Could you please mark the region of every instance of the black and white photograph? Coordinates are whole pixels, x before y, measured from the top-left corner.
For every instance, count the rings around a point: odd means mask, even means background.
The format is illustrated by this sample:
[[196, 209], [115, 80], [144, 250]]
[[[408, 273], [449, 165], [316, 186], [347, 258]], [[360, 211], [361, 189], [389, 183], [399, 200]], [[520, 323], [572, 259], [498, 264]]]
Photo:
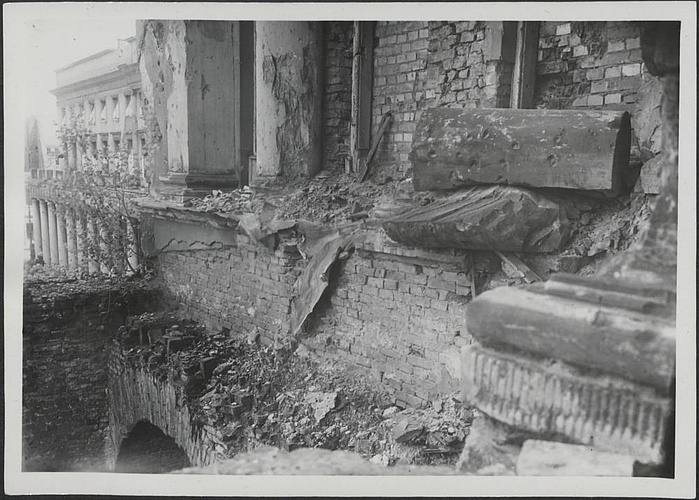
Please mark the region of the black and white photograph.
[[13, 494], [466, 496], [521, 495], [694, 497], [696, 490], [696, 6], [693, 2], [451, 3], [89, 3], [4, 3], [5, 367], [5, 493]]

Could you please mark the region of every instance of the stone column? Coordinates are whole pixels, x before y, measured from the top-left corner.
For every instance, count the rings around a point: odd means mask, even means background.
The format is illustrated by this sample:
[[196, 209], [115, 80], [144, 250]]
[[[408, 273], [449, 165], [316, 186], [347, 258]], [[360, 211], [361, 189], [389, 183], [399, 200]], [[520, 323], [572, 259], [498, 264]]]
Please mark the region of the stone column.
[[77, 244], [76, 223], [73, 209], [67, 209], [64, 215], [66, 228], [67, 242], [67, 254], [68, 266], [70, 270], [78, 270], [77, 249]]
[[96, 229], [94, 219], [90, 214], [86, 214], [87, 223], [85, 240], [88, 246], [85, 253], [87, 257], [88, 265], [88, 271], [90, 275], [99, 273], [100, 269], [99, 263], [94, 254], [99, 250], [99, 240], [96, 234]]
[[140, 64], [144, 96], [153, 104], [155, 123], [161, 138], [160, 147], [155, 150], [154, 164], [157, 168], [156, 189], [163, 195], [177, 199], [207, 193], [212, 189], [232, 188], [237, 185], [237, 166], [240, 162], [239, 126], [239, 78], [238, 49], [239, 23], [218, 21], [147, 21], [145, 25], [144, 49]]
[[41, 231], [42, 227], [41, 222], [40, 207], [40, 203], [38, 199], [31, 199], [31, 209], [32, 223], [33, 235], [32, 233], [35, 256], [36, 259], [39, 255], [43, 257], [42, 238]]
[[256, 45], [255, 80], [256, 102], [256, 163], [255, 172], [251, 172], [252, 184], [258, 185], [266, 180], [281, 176], [287, 179], [312, 176], [320, 170], [322, 162], [322, 23], [305, 21], [258, 21], [256, 25]]
[[51, 263], [49, 229], [48, 206], [47, 202], [43, 200], [39, 200], [40, 210], [41, 232], [41, 249], [44, 261], [47, 265]]
[[68, 268], [68, 256], [66, 226], [65, 222], [64, 207], [56, 206], [56, 215], [57, 239], [59, 262], [60, 267]]
[[47, 202], [48, 214], [49, 240], [51, 259], [51, 264], [56, 265], [60, 264], [58, 241], [58, 236], [56, 214], [56, 205], [52, 202]]
[[76, 242], [77, 242], [76, 250], [77, 266], [82, 271], [88, 271], [88, 265], [86, 252], [87, 244], [87, 233], [85, 225], [85, 217], [83, 213], [76, 210], [74, 219], [75, 223]]

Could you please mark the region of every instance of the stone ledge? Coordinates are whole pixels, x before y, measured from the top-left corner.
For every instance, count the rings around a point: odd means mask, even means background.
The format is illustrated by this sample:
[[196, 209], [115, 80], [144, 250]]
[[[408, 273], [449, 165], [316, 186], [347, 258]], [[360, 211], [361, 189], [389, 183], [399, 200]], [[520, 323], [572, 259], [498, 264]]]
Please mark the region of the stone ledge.
[[592, 377], [563, 364], [549, 364], [519, 355], [513, 355], [494, 351], [478, 345], [461, 347], [463, 398], [494, 419], [518, 428], [554, 437], [564, 437], [581, 444], [594, 445], [597, 450], [627, 454], [644, 463], [661, 463], [663, 459], [664, 432], [672, 407], [672, 399], [658, 397], [652, 389], [611, 377]]

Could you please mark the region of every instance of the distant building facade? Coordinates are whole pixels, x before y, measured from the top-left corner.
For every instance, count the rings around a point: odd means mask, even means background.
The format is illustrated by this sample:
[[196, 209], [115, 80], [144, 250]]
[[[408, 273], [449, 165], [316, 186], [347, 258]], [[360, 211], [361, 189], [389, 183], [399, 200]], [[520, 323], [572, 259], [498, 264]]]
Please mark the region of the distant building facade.
[[57, 99], [57, 123], [59, 128], [77, 128], [89, 131], [88, 138], [85, 142], [74, 147], [66, 143], [62, 144], [67, 169], [81, 169], [89, 164], [99, 164], [101, 158], [121, 152], [128, 155], [129, 167], [132, 172], [142, 172], [143, 154], [145, 150], [145, 138], [141, 91], [141, 79], [137, 58], [137, 49], [135, 36], [124, 40], [119, 40], [117, 49], [104, 50], [56, 70], [57, 87], [51, 92]]

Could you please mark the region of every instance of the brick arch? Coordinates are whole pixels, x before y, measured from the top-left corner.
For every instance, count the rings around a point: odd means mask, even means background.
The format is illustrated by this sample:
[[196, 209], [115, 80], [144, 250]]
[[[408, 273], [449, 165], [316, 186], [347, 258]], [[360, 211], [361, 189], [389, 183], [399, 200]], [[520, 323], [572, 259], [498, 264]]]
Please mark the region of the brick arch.
[[109, 427], [110, 431], [107, 462], [110, 469], [115, 469], [119, 451], [122, 444], [140, 423], [144, 421], [158, 429], [182, 449], [189, 463], [194, 466], [208, 465], [221, 457], [212, 436], [201, 426], [195, 423], [189, 410], [181, 383], [168, 378], [156, 377], [145, 366], [130, 366], [113, 356], [110, 362], [109, 387]]
[[146, 420], [141, 420], [135, 424], [129, 433], [120, 443], [115, 462], [114, 472], [141, 473], [165, 473], [191, 466], [191, 463], [183, 449], [177, 444], [173, 438], [167, 435], [160, 429]]

